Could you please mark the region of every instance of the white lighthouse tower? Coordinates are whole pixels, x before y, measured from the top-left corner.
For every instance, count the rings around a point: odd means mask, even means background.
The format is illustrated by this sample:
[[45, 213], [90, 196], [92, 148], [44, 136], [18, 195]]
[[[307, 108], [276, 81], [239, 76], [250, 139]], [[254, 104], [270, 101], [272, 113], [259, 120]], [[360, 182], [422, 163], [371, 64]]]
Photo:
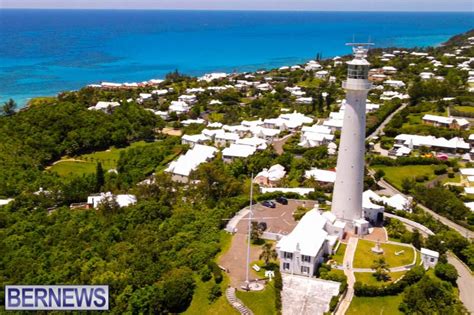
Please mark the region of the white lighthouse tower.
[[347, 62], [348, 66], [347, 80], [343, 83], [343, 87], [346, 91], [346, 99], [345, 110], [337, 163], [337, 172], [332, 203], [332, 212], [339, 219], [346, 222], [346, 230], [360, 235], [368, 233], [368, 222], [363, 218], [362, 203], [362, 198], [364, 182], [364, 164], [366, 113], [366, 100], [368, 92], [371, 88], [371, 84], [368, 80], [369, 62], [365, 59], [367, 55], [369, 44], [350, 43], [349, 45], [353, 47], [354, 60]]

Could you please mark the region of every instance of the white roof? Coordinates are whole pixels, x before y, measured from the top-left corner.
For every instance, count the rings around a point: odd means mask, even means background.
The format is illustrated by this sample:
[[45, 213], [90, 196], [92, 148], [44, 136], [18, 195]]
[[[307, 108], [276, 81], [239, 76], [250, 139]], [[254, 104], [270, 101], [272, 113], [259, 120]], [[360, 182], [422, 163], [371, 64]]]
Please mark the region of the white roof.
[[325, 170], [315, 168], [304, 172], [306, 178], [310, 178], [312, 177], [316, 180], [322, 182], [334, 183], [336, 179], [336, 173], [335, 171]]
[[474, 134], [470, 134], [468, 138], [470, 140], [474, 140]]
[[463, 204], [470, 209], [470, 210], [474, 212], [474, 202], [467, 202]]
[[264, 150], [267, 148], [267, 144], [265, 140], [261, 138], [255, 137], [251, 137], [253, 138], [247, 138], [239, 139], [234, 143], [238, 144], [247, 145], [253, 146], [260, 150]]
[[474, 176], [474, 168], [460, 168], [459, 170], [461, 174], [461, 175], [466, 176]]
[[187, 176], [201, 164], [214, 157], [214, 154], [218, 151], [214, 147], [196, 144], [192, 149], [187, 151], [184, 155], [180, 155], [177, 160], [171, 162], [168, 167], [165, 171], [178, 175]]
[[308, 256], [315, 257], [321, 249], [325, 241], [328, 234], [324, 229], [326, 222], [326, 218], [321, 215], [315, 208], [305, 214], [301, 220], [291, 233], [283, 237], [277, 244], [276, 248], [281, 251], [293, 253], [295, 252], [299, 252], [303, 255]]
[[274, 188], [266, 187], [260, 187], [261, 193], [270, 193], [274, 192], [291, 193], [296, 193], [302, 195], [306, 195], [309, 193], [314, 192], [315, 189], [313, 188], [292, 188], [272, 187]]
[[310, 117], [304, 115], [295, 111], [293, 113], [281, 114], [279, 117], [286, 120], [296, 122], [300, 125], [310, 123], [314, 122], [312, 121], [314, 120]]
[[400, 134], [395, 137], [395, 141], [401, 141], [404, 145], [409, 147], [416, 146], [421, 146], [434, 147], [454, 149], [469, 149], [470, 145], [464, 141], [464, 139], [456, 137], [449, 140], [442, 138], [437, 138], [433, 136], [410, 135], [408, 134]]
[[256, 150], [257, 149], [253, 146], [238, 144], [231, 144], [230, 147], [226, 148], [222, 151], [223, 157], [238, 157], [245, 158], [254, 154]]
[[236, 140], [240, 139], [239, 135], [235, 133], [226, 132], [224, 133], [216, 134], [215, 137], [215, 139], [227, 140], [234, 141], [238, 141]]
[[465, 187], [464, 190], [465, 193], [468, 194], [474, 194], [474, 187]]
[[209, 138], [203, 134], [196, 134], [194, 135], [184, 135], [182, 136], [182, 140], [184, 140], [190, 142], [196, 143], [205, 141], [209, 140]]
[[448, 117], [433, 115], [428, 114], [424, 115], [422, 119], [424, 120], [436, 122], [444, 124], [450, 124], [456, 121], [456, 123], [460, 126], [464, 126], [469, 125], [469, 121], [463, 118], [457, 119], [459, 118]]
[[216, 122], [212, 122], [214, 123], [209, 123], [207, 126], [207, 127], [212, 128], [221, 128], [223, 126], [222, 123]]
[[0, 206], [2, 206], [6, 205], [14, 200], [15, 199], [8, 198], [10, 199], [0, 199]]
[[191, 119], [183, 120], [181, 123], [185, 126], [192, 124], [204, 124], [205, 122], [206, 121], [200, 118], [197, 119]]
[[431, 250], [426, 248], [421, 248], [421, 250], [420, 250], [422, 255], [426, 255], [431, 257], [435, 257], [437, 258], [439, 257], [439, 253], [436, 251]]
[[302, 128], [302, 132], [314, 133], [325, 134], [331, 134], [331, 129], [326, 126], [320, 125], [316, 125], [316, 124], [310, 127], [308, 126], [303, 126]]
[[264, 169], [256, 175], [256, 179], [258, 177], [263, 177], [267, 178], [272, 181], [276, 181], [280, 180], [285, 176], [286, 172], [284, 168], [284, 167], [279, 164], [274, 165], [268, 169]]
[[125, 194], [121, 194], [115, 195], [110, 192], [105, 192], [107, 193], [102, 193], [94, 195], [88, 196], [87, 201], [88, 204], [92, 204], [95, 209], [105, 198], [112, 198], [117, 202], [120, 207], [126, 207], [130, 205], [134, 204], [138, 201], [135, 195]]
[[111, 107], [111, 108], [116, 107], [121, 105], [119, 104], [121, 103], [117, 102], [100, 101], [94, 106], [92, 106], [87, 109], [94, 110], [103, 110], [108, 108]]

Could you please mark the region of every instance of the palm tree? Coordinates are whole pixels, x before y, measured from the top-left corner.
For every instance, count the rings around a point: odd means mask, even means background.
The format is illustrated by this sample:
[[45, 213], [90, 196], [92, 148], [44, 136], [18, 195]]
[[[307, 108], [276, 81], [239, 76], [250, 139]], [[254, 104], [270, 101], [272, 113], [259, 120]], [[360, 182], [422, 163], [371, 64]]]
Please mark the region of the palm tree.
[[2, 107], [2, 111], [5, 116], [9, 116], [14, 114], [17, 106], [16, 102], [12, 99], [10, 99], [4, 103]]
[[376, 271], [372, 275], [379, 281], [389, 281], [391, 277], [390, 278], [389, 271], [390, 271], [389, 266], [386, 262], [384, 257], [382, 257], [374, 261], [374, 263], [371, 268]]
[[262, 247], [262, 251], [259, 257], [259, 259], [264, 260], [266, 266], [267, 266], [270, 260], [274, 260], [278, 258], [277, 252], [273, 248], [271, 243], [265, 243]]

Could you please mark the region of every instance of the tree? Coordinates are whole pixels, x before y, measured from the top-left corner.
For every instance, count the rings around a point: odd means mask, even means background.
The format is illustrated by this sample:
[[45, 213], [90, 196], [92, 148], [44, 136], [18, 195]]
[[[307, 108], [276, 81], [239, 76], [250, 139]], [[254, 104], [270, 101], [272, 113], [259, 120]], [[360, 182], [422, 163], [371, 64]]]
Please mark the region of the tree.
[[419, 250], [420, 250], [423, 245], [423, 240], [422, 236], [419, 231], [418, 229], [414, 229], [413, 233], [412, 234], [412, 242], [413, 246]]
[[251, 224], [251, 236], [250, 236], [253, 243], [255, 244], [259, 242], [262, 234], [263, 234], [263, 231], [258, 227], [258, 223], [256, 221], [252, 221]]
[[3, 115], [8, 116], [10, 116], [14, 114], [17, 107], [17, 105], [15, 101], [11, 98], [3, 104], [2, 109]]
[[175, 313], [180, 313], [185, 311], [189, 307], [194, 293], [195, 283], [192, 271], [187, 268], [181, 268], [177, 269], [174, 269], [163, 277], [165, 278], [159, 283], [159, 287], [162, 289], [163, 295], [163, 305], [168, 312]]
[[262, 251], [259, 257], [260, 260], [264, 260], [266, 266], [269, 264], [270, 260], [274, 260], [278, 258], [277, 252], [273, 248], [271, 243], [265, 243], [262, 247]]
[[372, 275], [379, 281], [389, 281], [390, 279], [389, 270], [389, 266], [386, 262], [384, 257], [380, 257], [379, 259], [375, 260], [371, 268], [376, 271]]
[[96, 190], [97, 192], [101, 191], [101, 190], [105, 183], [105, 177], [101, 162], [98, 162], [96, 166]]
[[409, 192], [413, 187], [413, 180], [410, 179], [410, 178], [404, 177], [406, 178], [403, 178], [401, 183], [402, 189], [403, 192], [405, 193], [409, 193]]
[[458, 273], [454, 266], [448, 263], [444, 264], [445, 263], [438, 263], [435, 267], [435, 272], [436, 276], [437, 276], [443, 280], [447, 281], [454, 285], [456, 284], [456, 281], [458, 277]]
[[401, 311], [407, 314], [465, 314], [465, 309], [456, 297], [453, 291], [452, 285], [450, 283], [433, 279], [429, 276], [425, 275], [418, 283], [406, 289], [403, 299], [403, 303], [399, 306]]

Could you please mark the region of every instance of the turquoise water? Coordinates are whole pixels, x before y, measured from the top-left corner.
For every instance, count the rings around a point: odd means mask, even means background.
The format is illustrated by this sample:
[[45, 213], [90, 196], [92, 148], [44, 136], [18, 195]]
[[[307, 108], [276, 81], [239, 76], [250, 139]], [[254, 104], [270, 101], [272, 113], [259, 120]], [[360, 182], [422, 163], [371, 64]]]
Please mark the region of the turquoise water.
[[153, 78], [162, 78], [167, 73], [176, 69], [187, 74], [196, 75], [216, 71], [250, 71], [304, 62], [319, 53], [326, 57], [350, 53], [344, 42], [371, 39], [378, 47], [397, 46], [409, 47], [435, 45], [440, 44], [451, 36], [471, 29], [474, 25], [474, 13], [373, 13], [339, 12], [270, 12], [218, 11], [125, 11], [87, 10], [0, 10], [0, 103], [11, 97], [22, 105], [32, 96], [53, 95], [60, 91], [80, 88], [87, 84], [105, 81], [141, 81]]

